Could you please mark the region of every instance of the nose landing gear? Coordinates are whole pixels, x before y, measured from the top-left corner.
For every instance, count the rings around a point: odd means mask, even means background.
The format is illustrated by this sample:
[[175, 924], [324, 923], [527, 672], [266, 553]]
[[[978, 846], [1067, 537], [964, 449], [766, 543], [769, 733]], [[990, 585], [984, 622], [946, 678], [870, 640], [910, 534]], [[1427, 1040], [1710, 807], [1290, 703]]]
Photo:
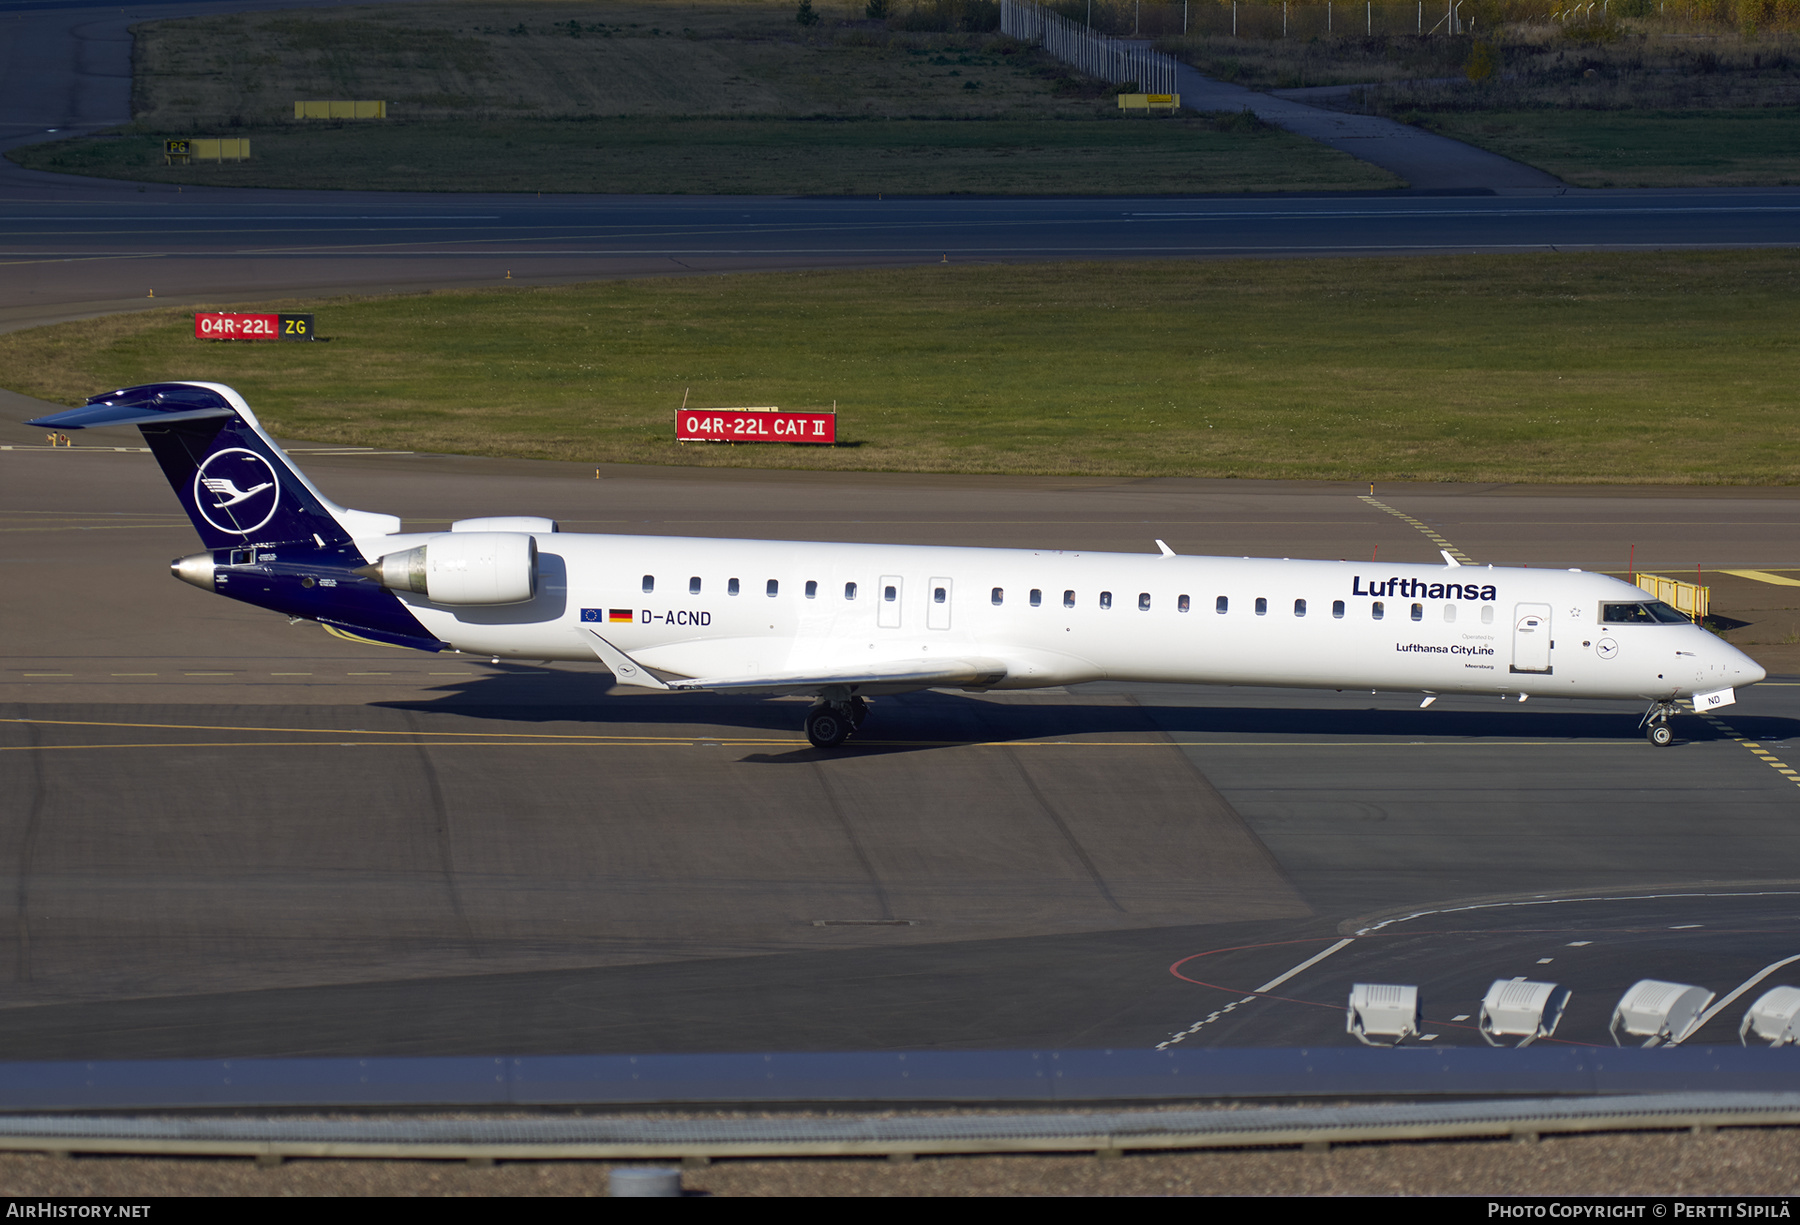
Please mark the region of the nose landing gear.
[[1647, 739], [1653, 745], [1659, 747], [1667, 747], [1673, 743], [1675, 737], [1672, 729], [1668, 723], [1669, 717], [1678, 709], [1673, 702], [1659, 700], [1652, 703], [1640, 723]]
[[839, 746], [861, 727], [867, 716], [867, 702], [859, 695], [846, 700], [834, 701], [822, 701], [811, 708], [806, 717], [804, 727], [809, 742], [816, 748], [825, 749]]

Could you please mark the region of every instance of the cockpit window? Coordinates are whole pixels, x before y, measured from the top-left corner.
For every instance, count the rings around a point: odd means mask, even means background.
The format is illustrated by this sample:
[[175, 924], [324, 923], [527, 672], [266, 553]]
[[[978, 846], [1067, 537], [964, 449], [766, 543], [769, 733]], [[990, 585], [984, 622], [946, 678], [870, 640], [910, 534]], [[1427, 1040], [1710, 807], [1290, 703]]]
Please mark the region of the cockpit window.
[[1609, 624], [1690, 624], [1690, 618], [1663, 601], [1649, 601], [1641, 603], [1602, 604], [1602, 622]]

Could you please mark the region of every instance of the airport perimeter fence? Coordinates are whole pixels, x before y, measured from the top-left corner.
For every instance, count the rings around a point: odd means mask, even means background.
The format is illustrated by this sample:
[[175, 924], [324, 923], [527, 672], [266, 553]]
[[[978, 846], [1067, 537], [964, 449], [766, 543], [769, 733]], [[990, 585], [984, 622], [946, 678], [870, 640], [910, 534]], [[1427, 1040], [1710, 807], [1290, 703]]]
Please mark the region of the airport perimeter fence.
[[1468, 4], [1453, 12], [1454, 6], [1444, 0], [1375, 4], [1365, 0], [1328, 0], [1320, 4], [1240, 2], [1195, 4], [1189, 9], [1186, 33], [1192, 36], [1224, 36], [1268, 40], [1284, 38], [1303, 40], [1326, 36], [1422, 36], [1472, 32]]
[[1089, 38], [1155, 40], [1230, 36], [1256, 40], [1372, 37], [1472, 35], [1478, 38], [1509, 25], [1554, 25], [1583, 28], [1603, 38], [1618, 34], [1621, 21], [1640, 23], [1632, 28], [1733, 29], [1793, 29], [1800, 26], [1800, 0], [1405, 0], [1380, 4], [1367, 0], [1052, 0], [1044, 6], [1024, 0], [1001, 0], [1004, 32], [1014, 33], [1005, 23], [1004, 10], [1015, 2], [1060, 18], [1075, 31]]
[[1088, 75], [1117, 85], [1135, 83], [1138, 92], [1150, 94], [1177, 94], [1176, 78], [1177, 62], [1173, 57], [1139, 45], [1098, 34], [1030, 0], [1000, 0], [1001, 30], [1010, 37], [1042, 46], [1048, 53]]
[[[1249, 39], [1308, 39], [1324, 36], [1383, 36], [1467, 33], [1494, 20], [1493, 0], [1485, 0], [1478, 16], [1472, 0], [1410, 0], [1377, 4], [1369, 0], [1146, 0], [1054, 0], [1048, 7], [1025, 0], [1001, 0], [1003, 33], [1030, 40], [1030, 33], [1017, 33], [1008, 25], [1007, 8], [1033, 9], [1063, 23], [1081, 37], [1111, 42], [1122, 39], [1154, 40], [1199, 37], [1234, 36]], [[1550, 11], [1572, 5], [1573, 0], [1530, 0], [1544, 10], [1540, 16], [1534, 8], [1507, 15], [1506, 20], [1550, 19]], [[1595, 13], [1612, 0], [1594, 0]]]

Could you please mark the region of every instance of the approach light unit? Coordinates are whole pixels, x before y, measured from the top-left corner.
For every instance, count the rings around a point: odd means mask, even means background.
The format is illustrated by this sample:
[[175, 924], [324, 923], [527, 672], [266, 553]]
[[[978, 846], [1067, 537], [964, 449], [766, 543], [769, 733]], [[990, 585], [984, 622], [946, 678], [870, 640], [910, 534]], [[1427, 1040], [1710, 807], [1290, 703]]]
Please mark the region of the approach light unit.
[[1714, 993], [1698, 986], [1648, 979], [1636, 983], [1626, 992], [1616, 1007], [1608, 1030], [1617, 1046], [1621, 1046], [1620, 1029], [1628, 1036], [1645, 1039], [1640, 1044], [1643, 1048], [1679, 1044], [1698, 1027], [1702, 1015], [1714, 998]]
[[1346, 1030], [1363, 1044], [1373, 1046], [1396, 1046], [1409, 1037], [1416, 1037], [1419, 1032], [1418, 988], [1412, 985], [1372, 984], [1353, 984], [1348, 1002]]
[[1537, 1039], [1552, 1036], [1571, 995], [1570, 990], [1555, 983], [1513, 980], [1494, 980], [1482, 1002], [1477, 1021], [1477, 1029], [1490, 1046], [1504, 1045], [1495, 1038], [1520, 1038], [1513, 1046], [1524, 1047]]
[[1752, 1033], [1772, 1047], [1794, 1044], [1800, 1037], [1795, 1028], [1800, 1024], [1800, 988], [1781, 986], [1772, 989], [1757, 999], [1746, 1013], [1740, 1028], [1740, 1043], [1747, 1046], [1747, 1036]]

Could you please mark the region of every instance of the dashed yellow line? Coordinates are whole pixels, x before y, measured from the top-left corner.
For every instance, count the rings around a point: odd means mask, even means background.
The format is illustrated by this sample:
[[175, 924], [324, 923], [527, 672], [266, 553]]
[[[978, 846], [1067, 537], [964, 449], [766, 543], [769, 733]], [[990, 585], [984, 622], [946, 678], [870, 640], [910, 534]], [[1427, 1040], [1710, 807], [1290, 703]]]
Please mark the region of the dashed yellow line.
[[1474, 565], [1473, 560], [1452, 544], [1434, 529], [1416, 518], [1388, 505], [1369, 495], [1359, 495], [1359, 500], [1398, 518], [1422, 533], [1439, 548], [1464, 565]]
[[1711, 712], [1695, 712], [1716, 730], [1743, 747], [1786, 779], [1800, 786], [1800, 772], [1791, 767], [1759, 743], [1748, 740]]
[[[463, 740], [473, 736], [497, 740], [544, 740], [598, 742], [617, 740], [640, 741], [653, 738], [641, 736], [608, 736], [597, 734], [512, 733], [492, 732], [397, 730], [312, 728], [249, 726], [167, 724], [156, 723], [3, 718], [0, 723], [25, 724], [40, 726], [101, 727], [143, 730], [208, 731], [243, 733], [298, 734], [337, 738], [351, 736], [416, 737], [447, 737]], [[658, 737], [653, 739], [684, 743], [707, 738], [688, 735], [677, 737]]]

